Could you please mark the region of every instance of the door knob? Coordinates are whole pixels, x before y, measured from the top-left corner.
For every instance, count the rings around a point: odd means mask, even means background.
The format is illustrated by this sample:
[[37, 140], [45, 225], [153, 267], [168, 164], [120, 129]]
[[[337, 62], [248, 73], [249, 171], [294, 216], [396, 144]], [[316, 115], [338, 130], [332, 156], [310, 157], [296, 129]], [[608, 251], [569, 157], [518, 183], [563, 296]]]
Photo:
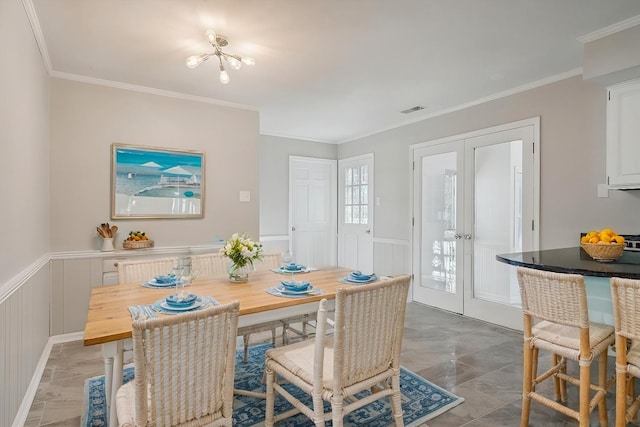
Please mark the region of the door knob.
[[462, 239], [463, 236], [461, 234], [457, 233], [454, 235], [455, 239]]
[[471, 234], [465, 234], [464, 237], [467, 240], [471, 240], [472, 236]]
[[291, 231], [296, 231], [296, 228], [295, 227], [291, 227]]
[[366, 229], [365, 232], [365, 233], [370, 234], [371, 232], [371, 230], [370, 229]]

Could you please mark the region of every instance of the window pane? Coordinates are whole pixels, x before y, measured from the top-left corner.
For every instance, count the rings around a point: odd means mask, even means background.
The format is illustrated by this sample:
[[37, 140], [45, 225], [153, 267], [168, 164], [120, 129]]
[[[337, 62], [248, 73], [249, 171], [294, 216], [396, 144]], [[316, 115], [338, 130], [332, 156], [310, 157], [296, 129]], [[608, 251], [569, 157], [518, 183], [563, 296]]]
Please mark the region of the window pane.
[[354, 187], [353, 188], [353, 194], [352, 201], [353, 199], [353, 204], [356, 205], [360, 203], [360, 187], [356, 186]]
[[351, 205], [352, 203], [352, 187], [348, 187], [345, 187], [345, 204], [347, 205]]
[[368, 186], [366, 185], [362, 185], [360, 188], [361, 201], [360, 204], [364, 205], [368, 205]]
[[368, 170], [367, 166], [362, 166], [361, 169], [361, 173], [360, 180], [361, 184], [368, 184]]
[[357, 185], [360, 183], [359, 174], [359, 168], [354, 168], [353, 171], [353, 185]]
[[360, 222], [360, 207], [358, 206], [353, 206], [353, 216], [352, 216], [354, 225], [355, 224], [359, 224]]
[[368, 224], [368, 206], [361, 206], [360, 211], [361, 209], [361, 224]]
[[351, 168], [347, 168], [345, 171], [345, 185], [352, 185], [352, 170]]
[[345, 223], [349, 224], [352, 223], [352, 207], [350, 206], [345, 206]]

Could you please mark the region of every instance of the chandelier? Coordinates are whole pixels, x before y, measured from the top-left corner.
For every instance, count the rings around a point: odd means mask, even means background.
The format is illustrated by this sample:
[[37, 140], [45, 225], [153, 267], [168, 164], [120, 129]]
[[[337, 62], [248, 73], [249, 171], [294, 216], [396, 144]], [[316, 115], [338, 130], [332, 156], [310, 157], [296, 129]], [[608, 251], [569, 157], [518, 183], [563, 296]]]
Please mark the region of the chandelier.
[[228, 45], [228, 39], [224, 36], [215, 33], [212, 29], [208, 29], [205, 33], [207, 40], [214, 49], [214, 52], [210, 53], [205, 53], [188, 57], [186, 61], [186, 66], [189, 68], [195, 68], [208, 59], [214, 56], [218, 59], [220, 72], [219, 77], [221, 83], [225, 84], [229, 83], [230, 79], [225, 67], [225, 62], [234, 69], [240, 69], [243, 63], [246, 65], [251, 66], [255, 65], [255, 60], [250, 57], [242, 57], [224, 52], [221, 50]]

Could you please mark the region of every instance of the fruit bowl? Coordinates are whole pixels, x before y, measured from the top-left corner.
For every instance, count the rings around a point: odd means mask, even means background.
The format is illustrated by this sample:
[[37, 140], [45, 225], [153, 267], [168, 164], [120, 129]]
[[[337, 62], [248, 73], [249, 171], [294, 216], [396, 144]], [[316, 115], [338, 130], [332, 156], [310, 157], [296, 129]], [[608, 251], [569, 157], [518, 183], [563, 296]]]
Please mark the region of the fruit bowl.
[[611, 262], [616, 260], [622, 255], [625, 245], [616, 243], [605, 244], [591, 243], [582, 243], [581, 246], [584, 251], [596, 261], [605, 262]]

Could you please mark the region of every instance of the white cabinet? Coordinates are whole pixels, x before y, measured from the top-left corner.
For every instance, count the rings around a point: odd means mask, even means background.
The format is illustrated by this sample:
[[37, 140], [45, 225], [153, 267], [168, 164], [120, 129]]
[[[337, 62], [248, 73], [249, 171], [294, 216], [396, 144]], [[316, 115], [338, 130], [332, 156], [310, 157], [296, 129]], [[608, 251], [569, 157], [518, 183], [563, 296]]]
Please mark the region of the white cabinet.
[[613, 189], [640, 189], [640, 79], [609, 88], [607, 108], [607, 146], [606, 159], [608, 185]]

